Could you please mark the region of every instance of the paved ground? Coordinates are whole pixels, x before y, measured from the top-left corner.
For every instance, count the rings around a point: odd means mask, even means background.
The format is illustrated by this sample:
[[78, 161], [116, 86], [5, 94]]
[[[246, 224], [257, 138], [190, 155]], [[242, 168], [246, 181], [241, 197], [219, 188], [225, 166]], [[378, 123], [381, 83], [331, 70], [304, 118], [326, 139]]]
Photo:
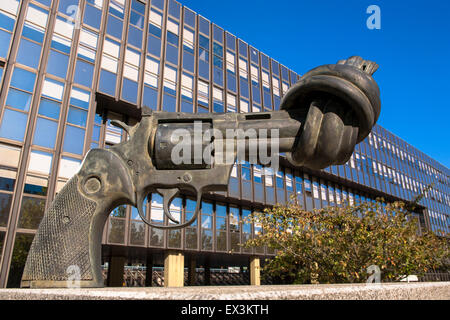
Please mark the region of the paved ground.
[[298, 300], [340, 300], [344, 299], [359, 300], [370, 300], [399, 299], [403, 300], [416, 299], [422, 300], [429, 299], [450, 300], [450, 282], [433, 282], [429, 283], [403, 283], [373, 284], [369, 285], [363, 284], [351, 285], [347, 284], [335, 285], [302, 285], [280, 286], [242, 286], [163, 288], [115, 288], [93, 289], [0, 289], [0, 300], [131, 300], [216, 300], [277, 300], [281, 299]]

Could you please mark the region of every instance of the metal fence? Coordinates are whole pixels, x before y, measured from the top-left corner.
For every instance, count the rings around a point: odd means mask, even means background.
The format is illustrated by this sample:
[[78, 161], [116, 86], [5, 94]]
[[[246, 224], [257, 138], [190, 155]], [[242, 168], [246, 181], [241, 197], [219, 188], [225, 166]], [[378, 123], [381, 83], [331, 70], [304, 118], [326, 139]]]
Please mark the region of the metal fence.
[[[209, 285], [214, 286], [250, 285], [250, 276], [247, 271], [241, 272], [231, 272], [227, 270], [215, 269], [210, 270], [210, 280]], [[145, 287], [147, 272], [144, 268], [138, 268], [128, 269], [126, 268], [124, 272], [124, 278], [123, 287]], [[430, 273], [418, 277], [418, 282], [429, 282], [450, 281], [450, 273]], [[163, 268], [154, 268], [152, 271], [152, 287], [164, 287], [164, 272]], [[201, 286], [206, 285], [204, 269], [196, 269], [195, 286]], [[263, 285], [276, 284], [273, 280], [268, 277], [261, 277], [261, 284]], [[189, 286], [188, 273], [189, 272], [185, 271], [184, 278], [184, 282], [185, 286]], [[103, 276], [106, 284], [107, 270], [103, 269]]]

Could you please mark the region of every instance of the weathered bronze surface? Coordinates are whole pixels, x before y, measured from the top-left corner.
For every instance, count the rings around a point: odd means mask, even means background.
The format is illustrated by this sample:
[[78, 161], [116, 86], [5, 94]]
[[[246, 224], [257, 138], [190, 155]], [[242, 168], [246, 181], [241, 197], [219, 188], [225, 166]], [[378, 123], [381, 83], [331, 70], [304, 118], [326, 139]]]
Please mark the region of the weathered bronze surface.
[[[157, 228], [173, 229], [186, 227], [197, 219], [203, 193], [210, 191], [226, 191], [234, 161], [227, 163], [208, 162], [203, 159], [192, 164], [176, 164], [170, 156], [175, 144], [171, 139], [173, 131], [180, 128], [192, 133], [195, 123], [200, 123], [203, 131], [213, 128], [224, 134], [230, 129], [279, 129], [279, 152], [284, 152], [293, 165], [318, 169], [346, 163], [353, 152], [355, 145], [367, 137], [379, 117], [380, 109], [379, 89], [372, 77], [378, 66], [359, 57], [352, 57], [337, 64], [321, 66], [307, 73], [287, 92], [282, 101], [280, 111], [243, 114], [230, 113], [220, 114], [195, 114], [152, 112], [149, 108], [143, 107], [141, 120], [132, 127], [117, 121], [113, 122], [128, 132], [129, 140], [105, 150], [96, 148], [88, 152], [79, 171], [64, 187], [46, 212], [32, 244], [22, 278], [22, 287], [66, 287], [69, 279], [68, 268], [75, 266], [80, 270], [80, 287], [103, 287], [103, 280], [101, 274], [101, 234], [109, 214], [117, 206], [127, 204], [137, 207], [143, 221]], [[169, 211], [170, 203], [181, 192], [197, 194], [197, 206], [195, 214], [189, 221], [177, 221]], [[172, 223], [161, 226], [147, 221], [142, 209], [143, 203], [148, 194], [157, 192], [164, 197], [164, 213]], [[255, 141], [245, 139], [245, 150], [265, 138], [269, 144], [269, 137], [258, 135]], [[214, 146], [213, 157], [225, 152], [218, 140], [212, 140]], [[237, 149], [233, 148], [231, 156], [235, 160]], [[200, 148], [206, 148], [203, 141]], [[235, 138], [234, 145], [238, 144]]]

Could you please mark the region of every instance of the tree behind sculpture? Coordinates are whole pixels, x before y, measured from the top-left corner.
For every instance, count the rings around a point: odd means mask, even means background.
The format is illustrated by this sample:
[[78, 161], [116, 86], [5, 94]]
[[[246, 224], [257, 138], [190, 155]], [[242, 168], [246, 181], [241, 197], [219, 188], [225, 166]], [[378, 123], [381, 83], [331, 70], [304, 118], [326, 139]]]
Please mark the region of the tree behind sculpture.
[[245, 246], [254, 247], [265, 245], [278, 251], [274, 259], [268, 259], [263, 269], [264, 273], [283, 283], [351, 283], [366, 282], [372, 271], [366, 270], [371, 266], [377, 266], [381, 271], [382, 282], [397, 281], [408, 275], [421, 275], [427, 272], [439, 270], [448, 271], [449, 252], [448, 238], [439, 237], [430, 232], [419, 232], [417, 220], [411, 214], [404, 203], [398, 202], [383, 205], [382, 199], [378, 202], [370, 202], [353, 205], [344, 204], [338, 207], [328, 207], [310, 212], [306, 211], [294, 200], [286, 206], [280, 205], [266, 209], [264, 213], [255, 213], [250, 219], [251, 223], [261, 223], [263, 232], [256, 238], [247, 242]]

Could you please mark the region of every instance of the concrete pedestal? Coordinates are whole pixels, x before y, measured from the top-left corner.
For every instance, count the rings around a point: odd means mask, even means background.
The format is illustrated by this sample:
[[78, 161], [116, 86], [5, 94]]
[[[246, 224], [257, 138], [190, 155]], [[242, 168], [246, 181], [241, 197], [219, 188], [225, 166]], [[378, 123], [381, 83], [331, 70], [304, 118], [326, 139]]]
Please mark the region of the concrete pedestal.
[[450, 282], [430, 282], [428, 283], [402, 283], [370, 284], [310, 285], [255, 286], [188, 287], [180, 288], [114, 288], [92, 289], [0, 289], [0, 300], [187, 300], [281, 300], [285, 299], [294, 300], [437, 300], [450, 300]]

